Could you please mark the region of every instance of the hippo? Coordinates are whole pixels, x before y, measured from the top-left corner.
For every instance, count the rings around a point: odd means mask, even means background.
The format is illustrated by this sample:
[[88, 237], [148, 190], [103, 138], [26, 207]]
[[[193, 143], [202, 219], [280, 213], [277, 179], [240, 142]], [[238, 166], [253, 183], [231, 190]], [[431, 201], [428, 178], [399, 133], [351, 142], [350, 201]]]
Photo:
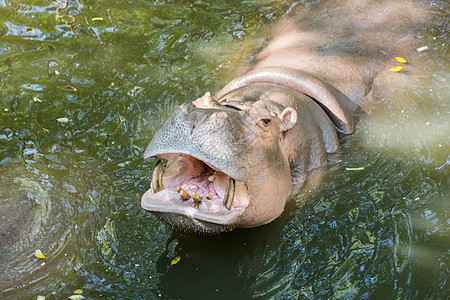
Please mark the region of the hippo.
[[412, 49], [415, 33], [427, 17], [428, 9], [419, 3], [404, 0], [396, 1], [385, 0], [371, 1], [343, 0], [337, 1], [323, 1], [314, 6], [303, 6], [275, 25], [273, 36], [242, 72], [213, 96], [209, 92], [192, 102], [180, 105], [155, 133], [144, 153], [144, 160], [154, 156], [160, 158], [154, 169], [150, 189], [142, 196], [141, 206], [169, 225], [184, 231], [207, 234], [214, 234], [239, 228], [247, 228], [265, 225], [280, 216], [290, 195], [299, 190], [312, 175], [326, 164], [327, 156], [339, 150], [339, 135], [351, 134], [354, 130], [354, 114], [357, 109], [367, 113], [376, 103], [375, 91], [395, 80], [398, 75], [390, 71], [394, 57]]

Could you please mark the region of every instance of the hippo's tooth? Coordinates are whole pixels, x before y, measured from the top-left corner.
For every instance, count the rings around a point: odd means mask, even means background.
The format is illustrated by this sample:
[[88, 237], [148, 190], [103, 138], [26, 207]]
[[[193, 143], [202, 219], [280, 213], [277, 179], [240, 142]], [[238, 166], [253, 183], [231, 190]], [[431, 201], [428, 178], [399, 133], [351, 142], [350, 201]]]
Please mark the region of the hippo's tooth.
[[178, 194], [179, 193], [183, 200], [187, 200], [191, 197], [190, 196], [181, 186], [177, 189]]
[[159, 160], [155, 166], [152, 176], [151, 187], [154, 193], [158, 193], [160, 191], [164, 189], [163, 180], [163, 165], [161, 160]]
[[230, 210], [234, 199], [235, 189], [235, 181], [234, 179], [230, 177], [230, 178], [227, 185], [223, 201], [223, 205], [229, 210]]
[[217, 175], [217, 171], [213, 171], [215, 172], [210, 176], [208, 177], [208, 181], [211, 182], [213, 182], [215, 179]]
[[202, 197], [195, 192], [192, 194], [192, 196], [193, 200], [197, 203], [200, 203], [202, 199]]

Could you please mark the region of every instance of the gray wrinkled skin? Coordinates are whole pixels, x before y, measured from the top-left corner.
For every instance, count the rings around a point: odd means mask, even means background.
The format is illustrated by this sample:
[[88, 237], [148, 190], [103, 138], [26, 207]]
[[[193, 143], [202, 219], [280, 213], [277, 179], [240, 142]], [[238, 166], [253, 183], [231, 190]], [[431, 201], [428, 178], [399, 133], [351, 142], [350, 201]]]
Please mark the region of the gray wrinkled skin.
[[211, 166], [240, 181], [247, 181], [249, 174], [247, 157], [246, 153], [247, 149], [247, 145], [243, 130], [242, 122], [239, 115], [234, 111], [230, 109], [205, 109], [197, 108], [189, 104], [183, 104], [166, 120], [155, 134], [152, 140], [145, 150], [144, 157], [146, 159], [153, 156], [170, 153], [180, 153], [190, 155], [211, 165]]

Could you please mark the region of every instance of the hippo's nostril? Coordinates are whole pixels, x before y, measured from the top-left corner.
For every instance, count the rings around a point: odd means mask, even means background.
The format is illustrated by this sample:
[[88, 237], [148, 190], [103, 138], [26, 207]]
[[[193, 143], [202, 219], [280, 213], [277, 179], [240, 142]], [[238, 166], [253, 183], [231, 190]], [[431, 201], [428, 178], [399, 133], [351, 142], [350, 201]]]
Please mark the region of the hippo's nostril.
[[216, 115], [217, 117], [221, 119], [225, 119], [227, 116], [228, 115], [224, 112], [218, 112]]

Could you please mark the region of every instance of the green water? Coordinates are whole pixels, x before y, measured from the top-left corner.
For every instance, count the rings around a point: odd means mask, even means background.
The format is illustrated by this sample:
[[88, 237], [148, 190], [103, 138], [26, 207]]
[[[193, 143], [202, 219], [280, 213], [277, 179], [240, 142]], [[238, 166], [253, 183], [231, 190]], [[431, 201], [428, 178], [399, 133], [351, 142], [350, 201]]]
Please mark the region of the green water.
[[[331, 163], [329, 173], [321, 186], [289, 203], [284, 214], [273, 223], [256, 229], [241, 230], [213, 237], [203, 237], [172, 231], [140, 208], [140, 197], [149, 186], [151, 169], [156, 161], [143, 162], [142, 153], [158, 124], [179, 104], [218, 90], [264, 45], [271, 24], [292, 6], [280, 1], [79, 1], [0, 1], [0, 218], [0, 229], [9, 228], [8, 242], [0, 246], [0, 299], [35, 299], [40, 295], [53, 299], [65, 299], [79, 288], [87, 299], [232, 299], [236, 298], [313, 299], [329, 298], [342, 299], [442, 299], [450, 295], [449, 152], [449, 38], [448, 3], [435, 1], [433, 18], [418, 38], [420, 45], [428, 45], [429, 50], [415, 55], [414, 62], [419, 71], [417, 75], [405, 76], [406, 86], [392, 87], [382, 105], [369, 119], [361, 117], [354, 135], [343, 137], [340, 157]], [[46, 257], [43, 261], [33, 256], [38, 248]], [[360, 171], [346, 171], [347, 167], [365, 167]], [[172, 259], [179, 256], [181, 261], [171, 266]]]

